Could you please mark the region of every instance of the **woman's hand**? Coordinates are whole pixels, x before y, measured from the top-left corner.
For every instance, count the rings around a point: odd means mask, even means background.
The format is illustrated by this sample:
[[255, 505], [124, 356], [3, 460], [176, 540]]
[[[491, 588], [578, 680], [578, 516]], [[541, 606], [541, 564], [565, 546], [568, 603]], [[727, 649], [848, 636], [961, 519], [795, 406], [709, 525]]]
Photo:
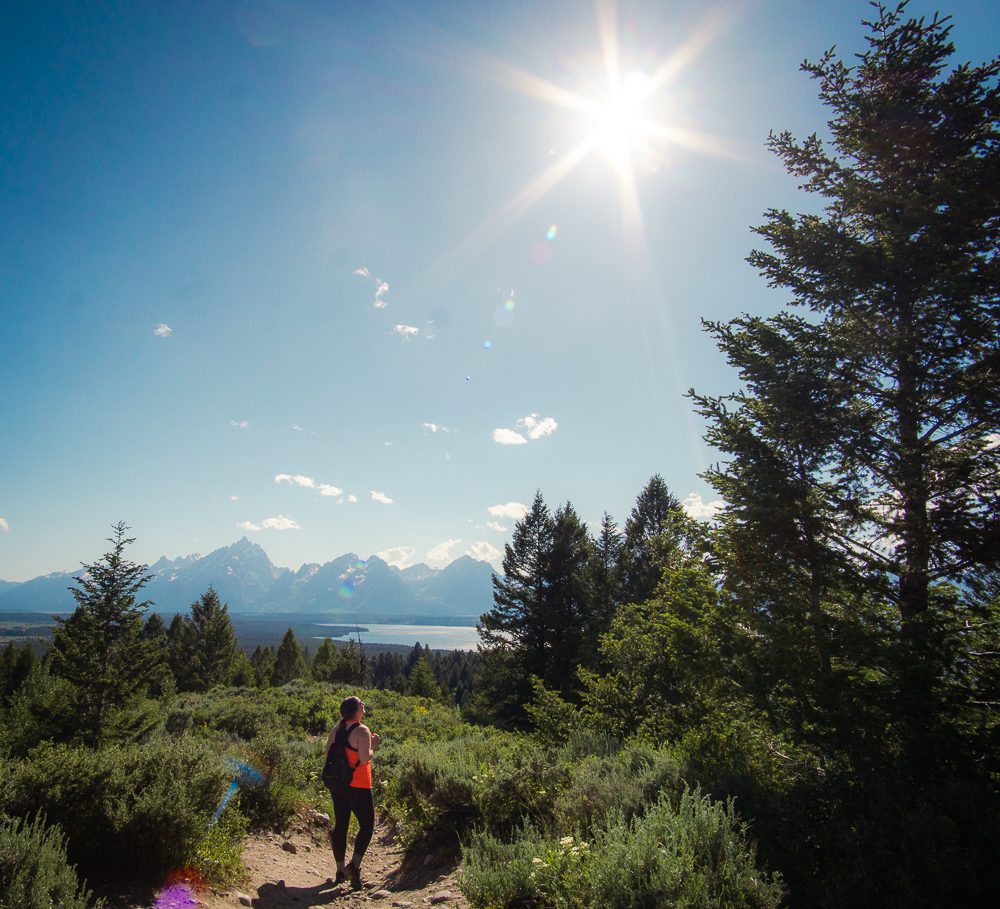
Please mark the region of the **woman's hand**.
[[378, 749], [380, 745], [380, 736], [376, 733], [372, 732], [371, 735], [371, 748], [373, 752]]

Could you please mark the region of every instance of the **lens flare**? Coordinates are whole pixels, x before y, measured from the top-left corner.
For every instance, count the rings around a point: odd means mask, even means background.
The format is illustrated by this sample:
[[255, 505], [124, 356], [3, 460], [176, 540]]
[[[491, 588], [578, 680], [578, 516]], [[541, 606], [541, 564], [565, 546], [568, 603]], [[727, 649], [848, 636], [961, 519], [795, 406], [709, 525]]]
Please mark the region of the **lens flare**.
[[505, 300], [504, 307], [508, 312], [512, 312], [516, 306], [516, 301], [512, 297]]
[[550, 241], [555, 240], [558, 232], [558, 225], [552, 224], [549, 228], [546, 233], [546, 239]]
[[338, 597], [343, 600], [349, 600], [352, 598], [354, 591], [354, 585], [352, 581], [348, 579], [341, 583], [338, 589]]
[[485, 340], [481, 343], [484, 350], [488, 350], [492, 349], [492, 342], [489, 340]]

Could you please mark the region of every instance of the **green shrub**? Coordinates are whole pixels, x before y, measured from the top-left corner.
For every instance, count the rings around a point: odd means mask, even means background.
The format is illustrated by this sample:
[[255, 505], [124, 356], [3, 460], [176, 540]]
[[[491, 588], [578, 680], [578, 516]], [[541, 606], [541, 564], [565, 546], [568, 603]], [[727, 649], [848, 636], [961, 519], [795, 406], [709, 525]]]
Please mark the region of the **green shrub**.
[[41, 742], [55, 740], [64, 741], [73, 737], [79, 727], [78, 693], [75, 685], [67, 680], [51, 675], [45, 667], [37, 667], [12, 697], [0, 727], [0, 749], [14, 757], [22, 757]]
[[77, 746], [42, 744], [13, 768], [11, 804], [13, 813], [28, 815], [40, 810], [62, 827], [68, 837], [70, 855], [84, 870], [111, 873], [127, 870], [131, 873], [158, 872], [183, 861], [203, 833], [231, 778], [221, 759], [206, 746], [191, 739], [135, 745], [117, 745], [95, 750]]
[[547, 758], [550, 753], [528, 738], [517, 734], [479, 731], [467, 733], [445, 741], [408, 743], [397, 750], [389, 764], [385, 803], [402, 828], [406, 841], [413, 842], [420, 839], [455, 840], [480, 825], [499, 835], [508, 835], [519, 827], [525, 817], [542, 826], [551, 824], [551, 801], [568, 775], [568, 769]]
[[94, 905], [90, 892], [78, 880], [75, 868], [68, 863], [63, 835], [58, 826], [46, 826], [42, 815], [36, 815], [33, 821], [11, 818], [0, 818], [0, 909], [89, 909]]
[[616, 753], [581, 755], [568, 745], [558, 756], [571, 770], [567, 784], [554, 798], [553, 807], [556, 828], [564, 833], [589, 829], [617, 811], [627, 820], [641, 813], [664, 793], [677, 800], [684, 787], [683, 764], [674, 751], [640, 743], [626, 746]]
[[246, 872], [242, 862], [242, 847], [248, 824], [246, 817], [239, 810], [239, 794], [229, 804], [215, 823], [211, 823], [193, 848], [184, 866], [194, 868], [205, 882], [218, 886], [228, 886], [240, 880]]
[[638, 909], [665, 906], [681, 909], [706, 909], [723, 906], [733, 909], [777, 909], [783, 896], [779, 878], [762, 874], [755, 866], [755, 853], [729, 804], [713, 803], [707, 796], [685, 790], [676, 807], [664, 796], [646, 813], [629, 822], [616, 812], [594, 831], [591, 842], [568, 835], [555, 839], [526, 828], [513, 843], [504, 843], [487, 832], [475, 833], [465, 848], [461, 889], [474, 907], [541, 906], [566, 909], [601, 906], [607, 909]]

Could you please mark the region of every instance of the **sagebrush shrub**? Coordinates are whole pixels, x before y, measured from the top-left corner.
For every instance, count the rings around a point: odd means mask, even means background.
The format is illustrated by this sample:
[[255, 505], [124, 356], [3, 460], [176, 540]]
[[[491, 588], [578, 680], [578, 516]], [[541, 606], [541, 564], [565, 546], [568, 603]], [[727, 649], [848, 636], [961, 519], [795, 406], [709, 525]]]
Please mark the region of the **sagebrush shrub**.
[[38, 814], [31, 820], [20, 818], [0, 817], [0, 909], [96, 909], [100, 904], [93, 901], [90, 892], [78, 879], [76, 870], [67, 860], [64, 835], [58, 826], [47, 826], [42, 815]]
[[697, 792], [684, 791], [676, 806], [664, 795], [646, 813], [627, 822], [621, 812], [613, 812], [588, 840], [571, 835], [547, 836], [527, 826], [513, 842], [505, 843], [486, 831], [473, 834], [463, 851], [462, 891], [474, 907], [546, 906], [556, 909], [644, 909], [661, 906], [676, 909], [706, 909], [723, 906], [733, 909], [778, 909], [784, 892], [779, 878], [762, 873], [755, 865], [755, 852], [730, 804], [719, 804]]
[[206, 745], [190, 738], [137, 745], [117, 745], [94, 750], [78, 746], [42, 744], [14, 767], [11, 784], [11, 811], [23, 816], [43, 810], [51, 822], [59, 823], [69, 839], [69, 855], [86, 871], [143, 873], [158, 872], [181, 862], [201, 836], [232, 777], [221, 759]]

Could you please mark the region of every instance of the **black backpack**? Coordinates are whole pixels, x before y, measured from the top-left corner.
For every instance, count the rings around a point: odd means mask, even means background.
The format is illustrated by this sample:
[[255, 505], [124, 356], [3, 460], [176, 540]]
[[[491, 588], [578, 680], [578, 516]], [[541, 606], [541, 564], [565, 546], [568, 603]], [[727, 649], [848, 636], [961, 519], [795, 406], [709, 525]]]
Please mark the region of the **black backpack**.
[[347, 758], [348, 738], [350, 732], [361, 724], [355, 723], [348, 727], [342, 724], [335, 733], [334, 740], [330, 747], [322, 773], [322, 778], [324, 785], [331, 790], [348, 788], [353, 780], [354, 770]]

